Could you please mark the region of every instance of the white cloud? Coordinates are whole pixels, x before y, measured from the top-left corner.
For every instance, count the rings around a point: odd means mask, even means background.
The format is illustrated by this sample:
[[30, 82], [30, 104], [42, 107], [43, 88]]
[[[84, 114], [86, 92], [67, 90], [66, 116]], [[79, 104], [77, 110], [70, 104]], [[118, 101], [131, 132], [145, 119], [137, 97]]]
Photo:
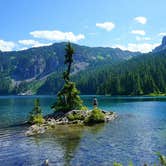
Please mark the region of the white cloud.
[[111, 22], [106, 22], [102, 23], [96, 23], [96, 27], [98, 27], [104, 29], [108, 31], [110, 31], [115, 28], [115, 24]]
[[85, 38], [86, 37], [82, 34], [80, 34], [76, 35], [72, 33], [74, 32], [64, 32], [56, 30], [51, 31], [45, 30], [43, 30], [39, 31], [41, 30], [37, 31], [30, 32], [30, 35], [34, 36], [32, 37], [38, 38], [50, 40], [63, 41], [67, 41], [76, 42], [80, 40]]
[[135, 52], [133, 51], [137, 51], [145, 53], [152, 51], [153, 49], [159, 45], [161, 44], [157, 43], [153, 44], [145, 43], [138, 44], [132, 43], [130, 43], [126, 46], [122, 45], [118, 45], [118, 44], [113, 46], [113, 48], [119, 48], [123, 50], [127, 50]]
[[8, 41], [0, 40], [0, 50], [3, 51], [12, 51], [16, 45], [14, 42]]
[[39, 47], [52, 45], [54, 43], [38, 43], [38, 44], [31, 46], [34, 47]]
[[134, 34], [140, 35], [144, 36], [146, 33], [144, 30], [132, 30], [131, 33]]
[[27, 47], [23, 47], [19, 49], [19, 51], [26, 50], [29, 48]]
[[157, 35], [159, 36], [166, 36], [166, 32], [162, 32]]
[[152, 39], [149, 37], [144, 37], [136, 36], [136, 40], [139, 41], [148, 41]]
[[39, 44], [39, 42], [35, 40], [19, 40], [18, 42], [21, 44], [29, 46], [27, 45], [34, 45]]
[[27, 46], [38, 47], [51, 45], [53, 43], [39, 43], [41, 42], [34, 40], [29, 40], [31, 39], [27, 40], [20, 40], [18, 41], [20, 45], [21, 44]]
[[134, 20], [141, 24], [146, 24], [147, 22], [147, 18], [146, 17], [138, 16], [140, 17], [135, 17]]

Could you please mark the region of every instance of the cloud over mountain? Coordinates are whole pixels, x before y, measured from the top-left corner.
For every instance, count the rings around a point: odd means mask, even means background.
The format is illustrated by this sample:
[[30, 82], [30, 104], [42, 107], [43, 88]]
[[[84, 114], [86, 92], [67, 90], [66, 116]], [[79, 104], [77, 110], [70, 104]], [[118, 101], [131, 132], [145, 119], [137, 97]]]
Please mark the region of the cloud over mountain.
[[82, 34], [75, 35], [73, 32], [64, 32], [57, 30], [39, 30], [35, 31], [29, 32], [31, 33], [29, 34], [36, 38], [44, 39], [54, 41], [52, 40], [59, 41], [67, 41], [76, 42], [85, 38], [86, 37]]
[[14, 42], [8, 41], [0, 40], [0, 50], [3, 51], [12, 51], [13, 49], [16, 45]]

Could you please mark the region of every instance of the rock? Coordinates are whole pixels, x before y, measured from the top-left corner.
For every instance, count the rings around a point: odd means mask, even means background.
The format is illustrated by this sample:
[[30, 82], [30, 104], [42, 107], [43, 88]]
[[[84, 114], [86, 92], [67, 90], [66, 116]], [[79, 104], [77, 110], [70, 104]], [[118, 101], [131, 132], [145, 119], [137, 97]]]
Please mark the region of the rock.
[[37, 135], [35, 134], [40, 134], [44, 133], [47, 128], [44, 127], [46, 126], [40, 125], [35, 124], [35, 125], [30, 126], [28, 130], [25, 134], [28, 136]]
[[52, 126], [56, 125], [56, 122], [54, 118], [50, 118], [46, 121], [47, 125]]
[[105, 115], [105, 122], [108, 122], [114, 120], [117, 116], [118, 115], [112, 112], [106, 112]]
[[47, 159], [43, 162], [42, 166], [49, 166], [49, 160]]

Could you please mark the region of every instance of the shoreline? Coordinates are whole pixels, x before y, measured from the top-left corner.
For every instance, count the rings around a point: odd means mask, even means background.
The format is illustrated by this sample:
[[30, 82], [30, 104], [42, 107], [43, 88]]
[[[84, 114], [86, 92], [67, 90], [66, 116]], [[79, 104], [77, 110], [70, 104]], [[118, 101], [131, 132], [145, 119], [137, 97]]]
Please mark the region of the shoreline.
[[[118, 98], [119, 97], [166, 97], [166, 94], [156, 94], [150, 93], [152, 94], [137, 95], [108, 95], [110, 94], [101, 95], [85, 94], [79, 95], [83, 97], [86, 96], [93, 96], [91, 97], [95, 96], [99, 96], [112, 97]], [[0, 95], [0, 97], [5, 97], [3, 98], [10, 97], [15, 97], [19, 98], [24, 97], [37, 97], [35, 96], [44, 97], [56, 97], [56, 95], [50, 94], [41, 94], [27, 95], [23, 95], [11, 94], [7, 94], [5, 95]]]

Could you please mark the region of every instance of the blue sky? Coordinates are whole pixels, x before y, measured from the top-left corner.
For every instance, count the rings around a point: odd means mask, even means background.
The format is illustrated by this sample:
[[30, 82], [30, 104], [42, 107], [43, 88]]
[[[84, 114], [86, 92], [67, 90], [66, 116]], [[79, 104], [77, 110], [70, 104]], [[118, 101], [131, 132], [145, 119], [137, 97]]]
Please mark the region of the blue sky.
[[125, 50], [126, 49], [133, 51], [139, 51], [146, 52], [150, 51], [155, 47], [160, 44], [163, 35], [166, 35], [166, 13], [165, 11], [166, 1], [164, 0], [90, 0], [0, 0], [0, 12], [1, 10], [0, 19], [0, 50], [5, 51], [18, 50], [45, 45], [49, 45], [55, 42], [69, 41], [83, 45], [92, 46], [114, 47], [118, 47]]

